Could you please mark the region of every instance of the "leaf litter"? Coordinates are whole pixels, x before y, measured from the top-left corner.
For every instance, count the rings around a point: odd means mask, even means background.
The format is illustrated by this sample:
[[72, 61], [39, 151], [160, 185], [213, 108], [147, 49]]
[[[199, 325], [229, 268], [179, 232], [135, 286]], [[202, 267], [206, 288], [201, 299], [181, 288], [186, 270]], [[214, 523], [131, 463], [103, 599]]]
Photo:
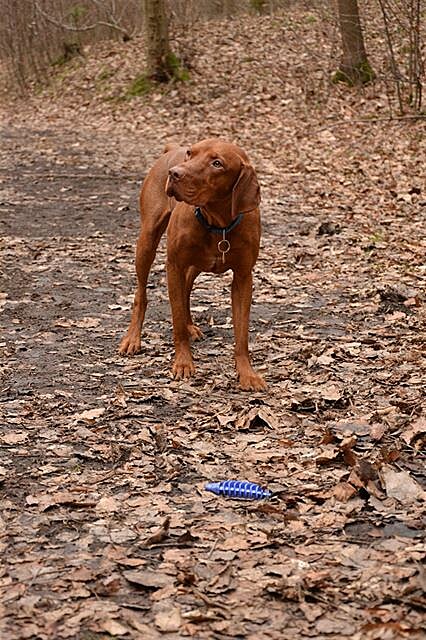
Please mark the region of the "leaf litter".
[[[1, 423], [0, 606], [3, 638], [242, 638], [346, 637], [358, 639], [420, 637], [424, 586], [424, 499], [425, 279], [424, 122], [375, 122], [387, 100], [380, 81], [360, 94], [331, 86], [323, 79], [331, 54], [321, 24], [296, 11], [283, 18], [242, 17], [237, 21], [194, 25], [195, 57], [191, 81], [154, 96], [126, 101], [118, 100], [135, 70], [134, 60], [143, 60], [142, 39], [123, 45], [103, 43], [50, 88], [5, 113], [0, 158], [2, 174], [1, 211], [3, 278], [1, 297]], [[263, 189], [263, 240], [256, 271], [251, 337], [254, 363], [270, 383], [267, 393], [245, 394], [234, 388], [229, 278], [200, 277], [194, 292], [194, 308], [207, 337], [195, 347], [197, 374], [189, 383], [170, 380], [172, 344], [162, 245], [151, 276], [143, 353], [132, 359], [119, 358], [116, 347], [128, 320], [134, 285], [133, 256], [138, 229], [137, 196], [141, 178], [166, 142], [192, 140], [219, 134], [242, 143], [256, 163]], [[244, 503], [208, 494], [202, 489], [208, 480], [244, 478], [270, 488], [276, 496], [268, 502]], [[108, 63], [114, 79], [100, 89], [97, 79]], [[371, 124], [352, 122], [373, 115]]]

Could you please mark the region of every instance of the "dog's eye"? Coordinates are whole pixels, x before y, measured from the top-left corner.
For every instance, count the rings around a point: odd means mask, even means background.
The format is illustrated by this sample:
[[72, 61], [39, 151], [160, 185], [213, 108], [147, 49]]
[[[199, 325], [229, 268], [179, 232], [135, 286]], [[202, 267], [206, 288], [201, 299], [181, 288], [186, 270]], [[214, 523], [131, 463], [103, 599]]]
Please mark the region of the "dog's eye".
[[212, 164], [215, 168], [221, 168], [223, 166], [221, 162], [221, 161], [216, 159], [216, 160], [213, 161]]

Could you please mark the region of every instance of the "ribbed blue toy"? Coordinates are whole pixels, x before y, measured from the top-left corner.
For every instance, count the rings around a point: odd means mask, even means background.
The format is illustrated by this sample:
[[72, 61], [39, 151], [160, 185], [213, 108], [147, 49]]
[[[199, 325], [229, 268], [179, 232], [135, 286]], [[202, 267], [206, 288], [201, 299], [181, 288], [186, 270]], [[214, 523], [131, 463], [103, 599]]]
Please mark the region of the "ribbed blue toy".
[[225, 480], [227, 481], [214, 482], [210, 482], [205, 485], [205, 490], [210, 491], [218, 495], [222, 495], [228, 497], [241, 499], [252, 500], [266, 499], [271, 497], [272, 493], [268, 490], [261, 487], [260, 485], [246, 481], [232, 480]]

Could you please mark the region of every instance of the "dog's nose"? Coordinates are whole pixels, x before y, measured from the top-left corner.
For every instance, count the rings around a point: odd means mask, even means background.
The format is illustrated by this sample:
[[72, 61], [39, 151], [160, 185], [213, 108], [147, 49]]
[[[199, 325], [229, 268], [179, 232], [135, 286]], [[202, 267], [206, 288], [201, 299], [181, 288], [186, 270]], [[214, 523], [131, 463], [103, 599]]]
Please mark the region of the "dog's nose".
[[173, 167], [169, 170], [169, 176], [172, 180], [177, 181], [181, 179], [183, 175], [184, 171], [182, 167], [178, 165]]

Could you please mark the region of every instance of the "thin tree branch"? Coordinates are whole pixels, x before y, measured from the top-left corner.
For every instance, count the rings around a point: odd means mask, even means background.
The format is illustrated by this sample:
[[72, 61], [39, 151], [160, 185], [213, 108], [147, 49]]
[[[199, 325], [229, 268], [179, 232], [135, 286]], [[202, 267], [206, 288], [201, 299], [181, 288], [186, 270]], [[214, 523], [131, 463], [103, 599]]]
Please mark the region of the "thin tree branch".
[[400, 113], [402, 114], [404, 109], [403, 108], [402, 95], [400, 83], [400, 76], [394, 52], [393, 44], [388, 22], [388, 18], [385, 6], [383, 0], [378, 0], [379, 5], [382, 12], [386, 36], [389, 48], [391, 59], [392, 68], [396, 84]]
[[109, 28], [114, 29], [118, 31], [128, 38], [130, 37], [126, 29], [117, 24], [113, 22], [109, 22], [100, 20], [95, 23], [89, 25], [83, 26], [78, 27], [73, 25], [67, 24], [57, 20], [48, 14], [39, 6], [38, 2], [35, 2], [34, 6], [39, 14], [45, 18], [48, 22], [58, 28], [63, 29], [67, 31], [79, 33], [84, 32], [91, 31], [95, 29], [100, 26], [103, 26]]

